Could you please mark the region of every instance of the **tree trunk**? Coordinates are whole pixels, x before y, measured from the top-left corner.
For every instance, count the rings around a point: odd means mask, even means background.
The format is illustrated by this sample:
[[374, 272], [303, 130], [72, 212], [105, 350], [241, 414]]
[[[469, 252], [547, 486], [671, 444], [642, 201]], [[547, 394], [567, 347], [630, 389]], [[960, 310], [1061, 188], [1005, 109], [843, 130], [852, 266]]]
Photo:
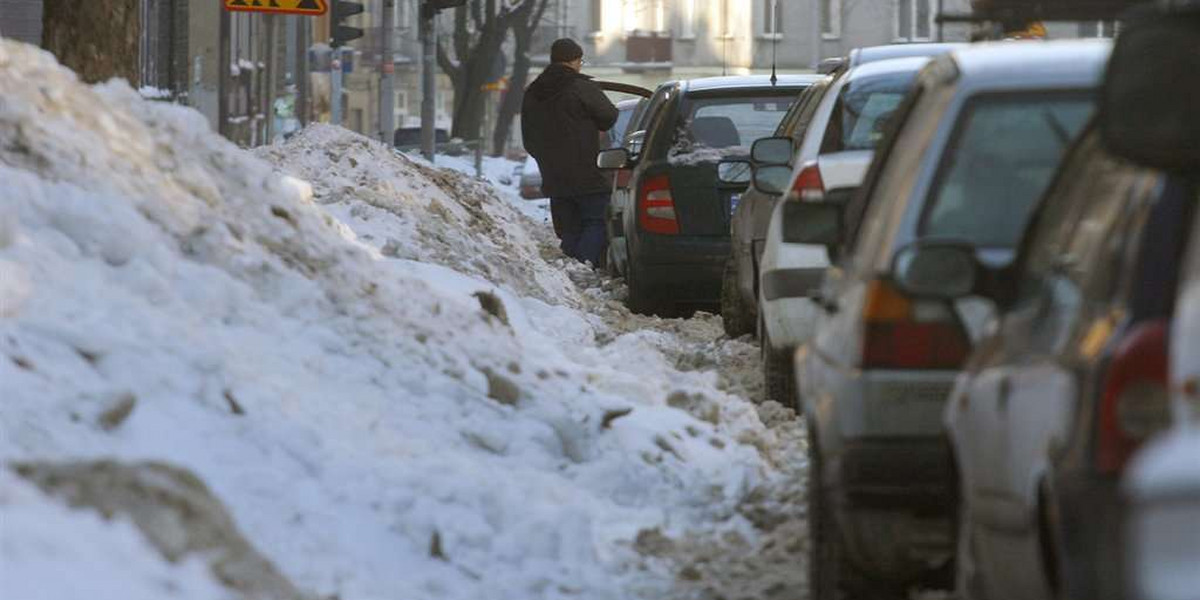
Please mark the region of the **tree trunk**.
[[514, 121], [521, 108], [525, 89], [529, 78], [529, 72], [532, 62], [529, 56], [529, 38], [522, 44], [522, 37], [518, 34], [516, 41], [515, 55], [508, 90], [502, 100], [499, 110], [498, 119], [493, 135], [493, 156], [501, 156], [509, 139]]
[[116, 77], [124, 78], [134, 87], [139, 86], [139, 46], [140, 24], [138, 0], [91, 0], [84, 2], [73, 0], [45, 0], [43, 22], [43, 46], [57, 57], [61, 64], [74, 70], [83, 81], [93, 83]]

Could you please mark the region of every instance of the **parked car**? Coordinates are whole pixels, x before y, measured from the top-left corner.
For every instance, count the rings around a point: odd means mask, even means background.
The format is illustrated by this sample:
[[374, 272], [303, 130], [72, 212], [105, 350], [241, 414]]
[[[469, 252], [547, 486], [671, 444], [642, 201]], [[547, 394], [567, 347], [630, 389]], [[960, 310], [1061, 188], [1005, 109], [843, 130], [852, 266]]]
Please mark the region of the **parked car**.
[[660, 88], [648, 107], [648, 119], [638, 161], [631, 164], [631, 154], [626, 147], [602, 151], [597, 164], [606, 169], [632, 168], [629, 192], [614, 194], [613, 203], [622, 216], [622, 235], [626, 247], [624, 272], [629, 289], [628, 305], [636, 312], [649, 313], [670, 312], [676, 309], [718, 304], [722, 270], [729, 253], [730, 215], [746, 185], [718, 183], [716, 163], [727, 157], [748, 157], [750, 142], [773, 132], [797, 94], [819, 77], [815, 75], [783, 75], [773, 84], [766, 76], [716, 77], [677, 82]]
[[[767, 233], [767, 226], [777, 197], [752, 188], [744, 194], [733, 217], [731, 265], [727, 266], [723, 281], [721, 308], [726, 333], [732, 337], [757, 332], [759, 293], [759, 269]], [[856, 49], [849, 56], [825, 60], [818, 72], [844, 74], [848, 64], [854, 67], [872, 62], [897, 58], [939, 55], [964, 44], [902, 44]], [[818, 80], [805, 92], [782, 122], [774, 137], [792, 137], [797, 150], [826, 90], [834, 78]], [[790, 154], [786, 163], [793, 162]], [[790, 366], [784, 370], [790, 373]], [[790, 356], [786, 363], [790, 365]]]
[[[796, 153], [787, 157], [785, 164], [791, 172], [789, 185], [783, 188], [757, 187], [760, 191], [773, 192], [772, 200], [786, 192], [786, 202], [775, 202], [766, 217], [756, 296], [757, 331], [762, 355], [762, 365], [767, 397], [795, 407], [792, 360], [795, 349], [809, 339], [824, 312], [808, 297], [820, 284], [829, 260], [824, 246], [793, 243], [783, 234], [783, 213], [788, 203], [820, 197], [834, 202], [845, 202], [859, 186], [890, 116], [911, 87], [918, 71], [929, 61], [928, 57], [919, 56], [873, 62], [852, 68], [831, 84], [819, 103]], [[772, 159], [761, 150], [771, 144], [769, 140], [757, 145], [761, 165], [769, 164]], [[779, 140], [780, 150], [786, 149], [785, 140]], [[783, 152], [774, 162], [783, 159]]]
[[624, 201], [628, 198], [633, 166], [638, 163], [652, 106], [661, 106], [667, 92], [676, 82], [671, 81], [661, 84], [651, 98], [638, 104], [630, 115], [630, 120], [619, 147], [625, 148], [631, 154], [627, 167], [613, 170], [613, 186], [610, 204], [606, 210], [606, 266], [609, 274], [615, 277], [624, 277], [627, 259], [623, 228], [623, 217]]
[[[791, 202], [782, 224], [798, 242], [831, 244], [839, 257], [814, 297], [825, 312], [813, 338], [795, 353], [797, 391], [808, 423], [810, 478], [811, 599], [899, 596], [911, 585], [948, 585], [952, 571], [955, 482], [941, 422], [946, 399], [988, 312], [970, 305], [912, 294], [898, 286], [896, 277], [914, 271], [909, 252], [923, 240], [950, 238], [973, 244], [972, 256], [989, 265], [1010, 261], [1030, 210], [1049, 184], [1064, 151], [1092, 112], [1093, 92], [1110, 48], [1106, 41], [977, 44], [936, 58], [919, 74], [915, 87], [896, 111], [893, 130], [879, 146], [861, 191], [845, 206], [828, 199]], [[947, 262], [917, 272], [935, 280], [959, 265]]]
[[1107, 152], [1093, 128], [1072, 152], [1038, 210], [1011, 271], [996, 275], [997, 285], [986, 293], [1002, 311], [994, 334], [984, 340], [947, 405], [945, 420], [958, 470], [962, 496], [960, 557], [962, 590], [967, 598], [1082, 598], [1112, 600], [1123, 598], [1121, 541], [1122, 515], [1119, 481], [1128, 460], [1140, 443], [1169, 424], [1166, 340], [1178, 276], [1196, 202], [1163, 174], [1119, 160]]
[[[741, 197], [731, 219], [731, 254], [723, 274], [721, 296], [721, 312], [724, 330], [728, 336], [735, 337], [756, 332], [757, 313], [757, 275], [770, 214], [779, 194], [769, 194], [752, 185]], [[812, 120], [820, 101], [833, 79], [828, 77], [816, 81], [802, 92], [782, 120], [770, 139], [788, 138], [792, 147], [785, 149], [789, 156], [798, 147], [809, 124]]]
[[[419, 150], [421, 146], [421, 127], [401, 127], [394, 130], [394, 145], [398, 150], [406, 151]], [[450, 142], [450, 138], [448, 130], [441, 128], [435, 128], [434, 132], [435, 136], [435, 144], [446, 144]]]

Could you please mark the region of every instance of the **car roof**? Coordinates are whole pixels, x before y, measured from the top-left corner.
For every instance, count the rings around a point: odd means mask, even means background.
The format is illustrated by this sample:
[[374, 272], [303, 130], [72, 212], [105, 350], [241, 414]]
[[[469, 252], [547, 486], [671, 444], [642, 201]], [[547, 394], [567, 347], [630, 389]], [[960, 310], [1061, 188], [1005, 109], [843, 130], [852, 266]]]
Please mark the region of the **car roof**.
[[[768, 89], [772, 87], [769, 75], [749, 75], [747, 76], [730, 76], [710, 77], [685, 80], [680, 82], [681, 88], [686, 92], [730, 90], [752, 88], [764, 88]], [[774, 87], [797, 88], [810, 85], [824, 76], [816, 74], [782, 74], [777, 76], [777, 83]]]
[[888, 75], [904, 73], [914, 73], [921, 70], [931, 60], [930, 56], [923, 55], [900, 58], [895, 58], [867, 63], [852, 68], [843, 76], [847, 81], [884, 75]]
[[946, 53], [953, 50], [966, 47], [965, 43], [902, 43], [852, 49], [849, 55], [848, 65], [852, 67], [874, 62], [891, 59], [920, 56], [933, 56]]
[[1101, 39], [1083, 40], [1035, 41], [1029, 40], [982, 43], [963, 48], [935, 61], [937, 65], [946, 65], [948, 60], [956, 70], [957, 84], [961, 86], [1024, 89], [1078, 87], [1094, 87], [1100, 82], [1112, 45], [1111, 40]]

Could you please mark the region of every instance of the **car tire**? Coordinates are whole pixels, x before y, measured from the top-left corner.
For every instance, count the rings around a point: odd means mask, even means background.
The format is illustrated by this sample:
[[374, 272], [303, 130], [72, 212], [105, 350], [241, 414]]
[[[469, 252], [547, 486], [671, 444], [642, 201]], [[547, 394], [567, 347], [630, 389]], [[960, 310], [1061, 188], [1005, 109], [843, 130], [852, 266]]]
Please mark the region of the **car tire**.
[[737, 285], [737, 275], [736, 262], [734, 258], [730, 258], [726, 263], [723, 273], [721, 292], [721, 313], [725, 334], [732, 339], [755, 332], [745, 308]]
[[770, 338], [765, 325], [760, 317], [759, 322], [759, 334], [762, 368], [766, 399], [775, 401], [792, 408], [798, 414], [802, 414], [802, 407], [799, 402], [795, 383], [793, 357], [792, 352], [775, 350], [771, 346]]

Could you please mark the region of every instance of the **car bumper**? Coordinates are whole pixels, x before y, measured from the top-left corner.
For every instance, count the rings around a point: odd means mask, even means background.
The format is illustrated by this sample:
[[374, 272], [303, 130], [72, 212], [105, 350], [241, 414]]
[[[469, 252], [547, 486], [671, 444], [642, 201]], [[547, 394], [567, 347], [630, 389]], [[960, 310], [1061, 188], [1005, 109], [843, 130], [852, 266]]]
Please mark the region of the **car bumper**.
[[631, 263], [636, 263], [638, 282], [649, 294], [678, 303], [719, 303], [722, 276], [731, 248], [730, 238], [724, 237], [660, 236], [643, 236], [630, 259]]
[[841, 496], [846, 507], [852, 509], [896, 509], [910, 511], [927, 516], [951, 516], [955, 501], [953, 474], [948, 446], [942, 437], [922, 437], [918, 438], [882, 438], [849, 440], [844, 444], [840, 453], [830, 459], [834, 486], [841, 490]]
[[826, 313], [807, 297], [793, 297], [768, 300], [764, 297], [760, 306], [763, 325], [773, 351], [783, 351], [795, 348], [807, 342], [812, 336], [820, 320]]
[[1124, 557], [1121, 551], [1125, 546], [1123, 535], [1126, 512], [1121, 496], [1118, 478], [1080, 472], [1056, 475], [1054, 481], [1056, 512], [1059, 516], [1057, 534], [1061, 543], [1061, 579], [1066, 597], [1102, 600], [1119, 600], [1125, 597]]

